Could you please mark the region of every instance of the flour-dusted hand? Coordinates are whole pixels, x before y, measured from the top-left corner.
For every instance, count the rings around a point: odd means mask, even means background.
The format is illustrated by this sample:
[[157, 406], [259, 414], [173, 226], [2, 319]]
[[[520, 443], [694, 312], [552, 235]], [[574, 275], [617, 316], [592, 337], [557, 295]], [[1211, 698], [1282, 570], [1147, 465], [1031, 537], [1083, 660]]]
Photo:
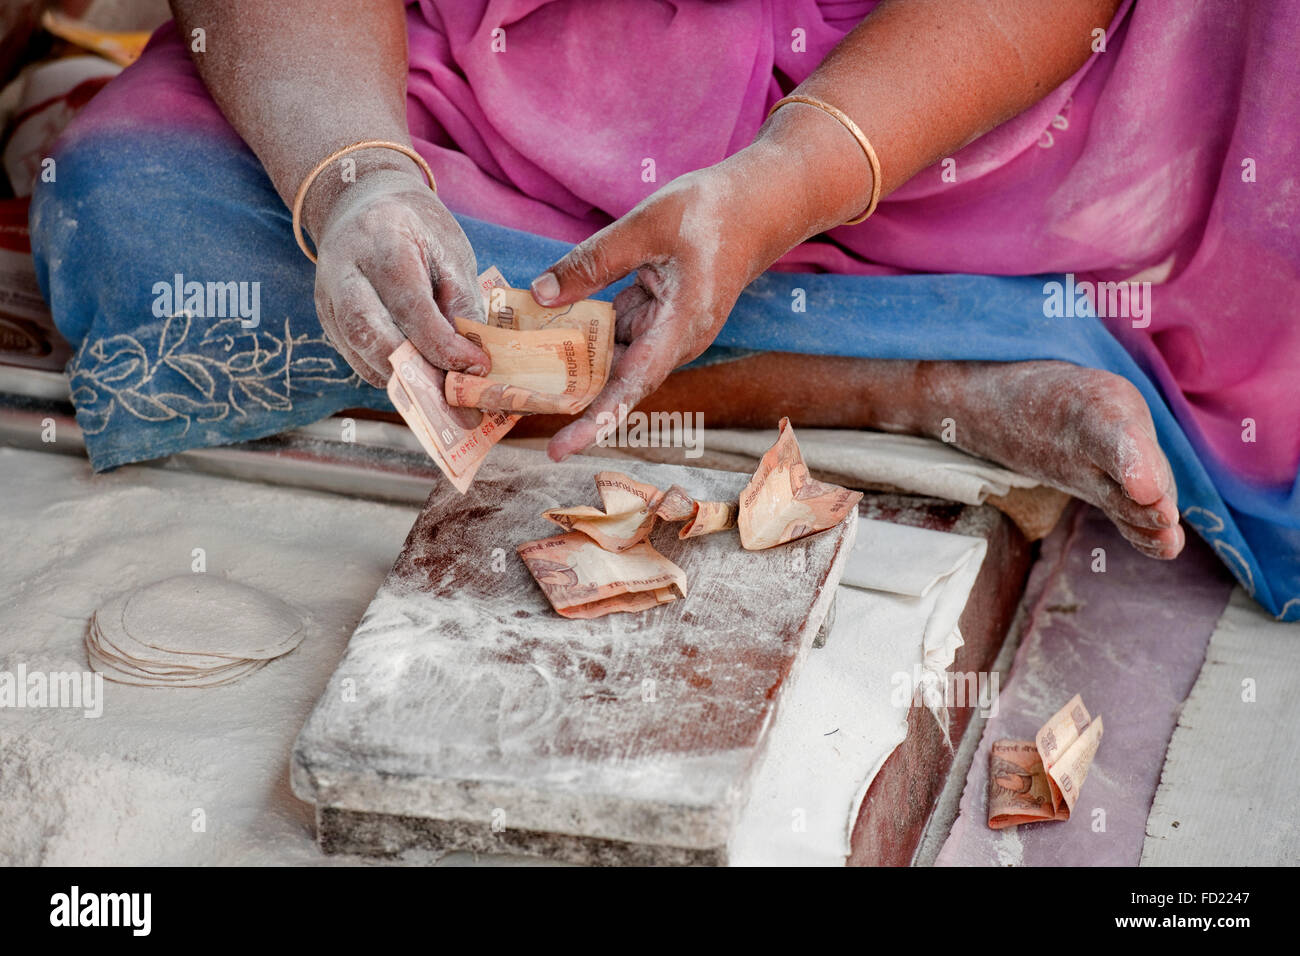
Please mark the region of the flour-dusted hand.
[[456, 333], [450, 319], [456, 316], [485, 321], [484, 306], [476, 284], [476, 258], [459, 224], [411, 166], [412, 172], [386, 168], [365, 173], [339, 189], [322, 216], [318, 234], [315, 300], [321, 324], [332, 343], [359, 374], [376, 387], [384, 387], [392, 371], [387, 358], [407, 339], [437, 370], [451, 369], [481, 376], [491, 369], [487, 353]]
[[586, 298], [635, 270], [637, 280], [615, 297], [616, 340], [626, 347], [618, 349], [609, 381], [581, 418], [557, 432], [547, 450], [557, 461], [596, 442], [600, 422], [615, 421], [656, 389], [674, 368], [700, 355], [714, 340], [743, 288], [767, 265], [743, 216], [736, 215], [740, 198], [734, 181], [720, 166], [680, 176], [618, 220], [581, 243], [532, 283], [533, 296], [544, 305], [564, 305]]

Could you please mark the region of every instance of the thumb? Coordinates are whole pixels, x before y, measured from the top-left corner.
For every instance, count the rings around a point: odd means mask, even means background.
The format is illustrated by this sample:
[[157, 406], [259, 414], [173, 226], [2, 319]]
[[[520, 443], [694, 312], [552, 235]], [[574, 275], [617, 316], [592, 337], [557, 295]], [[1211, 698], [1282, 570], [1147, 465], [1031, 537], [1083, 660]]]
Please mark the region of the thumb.
[[642, 233], [628, 216], [612, 223], [577, 245], [547, 271], [535, 279], [531, 285], [533, 297], [540, 304], [548, 306], [568, 305], [591, 296], [640, 267], [647, 259]]

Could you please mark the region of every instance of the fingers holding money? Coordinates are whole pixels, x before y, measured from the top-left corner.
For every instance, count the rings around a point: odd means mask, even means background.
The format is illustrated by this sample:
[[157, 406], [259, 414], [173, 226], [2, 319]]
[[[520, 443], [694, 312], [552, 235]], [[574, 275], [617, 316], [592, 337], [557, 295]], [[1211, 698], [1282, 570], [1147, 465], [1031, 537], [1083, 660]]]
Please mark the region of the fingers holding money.
[[375, 291], [365, 277], [355, 271], [335, 281], [326, 281], [324, 277], [331, 274], [318, 271], [315, 296], [320, 321], [328, 339], [363, 379], [377, 387], [384, 387], [391, 372], [387, 358], [404, 340]]
[[663, 348], [664, 327], [660, 325], [625, 348], [616, 348], [612, 373], [604, 388], [591, 403], [581, 417], [563, 428], [553, 436], [547, 447], [547, 454], [556, 462], [595, 444], [602, 430], [617, 426], [631, 410], [663, 382], [676, 364], [672, 350]]
[[[492, 362], [484, 351], [462, 335], [458, 335], [436, 302], [430, 271], [418, 249], [412, 243], [394, 247], [387, 256], [362, 262], [359, 270], [367, 278], [390, 315], [394, 324], [428, 362], [441, 369], [451, 369], [475, 375], [485, 375]], [[439, 291], [444, 302], [452, 304], [466, 300], [465, 291], [452, 289], [450, 279], [439, 282]]]
[[328, 209], [313, 231], [317, 241], [316, 304], [325, 332], [354, 369], [371, 384], [383, 386], [391, 372], [387, 357], [408, 340], [426, 361], [436, 368], [482, 373], [491, 368], [489, 356], [466, 338], [456, 334], [449, 320], [454, 314], [482, 322], [485, 312], [475, 281], [475, 257], [458, 223], [413, 169], [409, 175], [382, 169], [351, 184]]
[[557, 461], [586, 447], [599, 438], [599, 421], [612, 424], [660, 385], [675, 367], [702, 354], [715, 339], [742, 289], [774, 258], [741, 217], [734, 216], [737, 200], [745, 190], [721, 165], [679, 176], [617, 221], [585, 240], [532, 283], [537, 302], [556, 306], [590, 296], [636, 269], [635, 283], [615, 296], [616, 341], [629, 345], [605, 388], [580, 419], [555, 434], [547, 450]]

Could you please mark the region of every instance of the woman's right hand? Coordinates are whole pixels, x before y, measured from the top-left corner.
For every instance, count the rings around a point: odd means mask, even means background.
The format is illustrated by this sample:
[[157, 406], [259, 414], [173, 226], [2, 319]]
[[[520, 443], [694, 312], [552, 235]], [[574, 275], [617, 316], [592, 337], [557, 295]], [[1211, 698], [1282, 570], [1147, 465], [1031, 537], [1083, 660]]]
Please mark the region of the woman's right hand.
[[[318, 237], [315, 301], [320, 321], [329, 340], [363, 379], [382, 389], [393, 372], [387, 358], [407, 339], [434, 367], [481, 375], [491, 370], [488, 354], [456, 332], [450, 320], [454, 315], [485, 322], [483, 299], [478, 289], [475, 256], [459, 224], [411, 165], [411, 172], [388, 166], [357, 173], [356, 182], [326, 183], [310, 212], [311, 235]], [[334, 172], [328, 169], [321, 174], [322, 180]]]

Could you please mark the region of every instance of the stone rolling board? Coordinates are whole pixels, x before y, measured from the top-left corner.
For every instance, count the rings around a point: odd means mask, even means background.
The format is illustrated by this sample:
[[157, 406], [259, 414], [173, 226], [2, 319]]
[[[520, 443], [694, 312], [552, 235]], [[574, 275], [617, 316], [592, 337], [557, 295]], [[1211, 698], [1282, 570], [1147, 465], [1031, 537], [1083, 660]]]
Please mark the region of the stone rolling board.
[[[837, 528], [766, 552], [743, 551], [735, 530], [679, 542], [676, 525], [660, 524], [650, 540], [687, 573], [688, 597], [647, 611], [588, 620], [565, 620], [555, 613], [514, 550], [519, 543], [561, 532], [539, 514], [548, 508], [598, 502], [593, 475], [609, 463], [582, 456], [557, 465], [536, 452], [498, 447], [465, 497], [440, 481], [408, 537], [402, 553], [365, 614], [329, 684], [294, 745], [291, 778], [295, 794], [317, 805], [318, 838], [324, 850], [394, 854], [414, 845], [444, 851], [527, 853], [586, 863], [724, 863], [727, 838], [786, 681], [793, 675], [827, 614], [856, 530], [856, 512]], [[676, 483], [705, 500], [734, 500], [748, 481], [744, 474], [629, 462], [635, 478], [664, 487]]]

